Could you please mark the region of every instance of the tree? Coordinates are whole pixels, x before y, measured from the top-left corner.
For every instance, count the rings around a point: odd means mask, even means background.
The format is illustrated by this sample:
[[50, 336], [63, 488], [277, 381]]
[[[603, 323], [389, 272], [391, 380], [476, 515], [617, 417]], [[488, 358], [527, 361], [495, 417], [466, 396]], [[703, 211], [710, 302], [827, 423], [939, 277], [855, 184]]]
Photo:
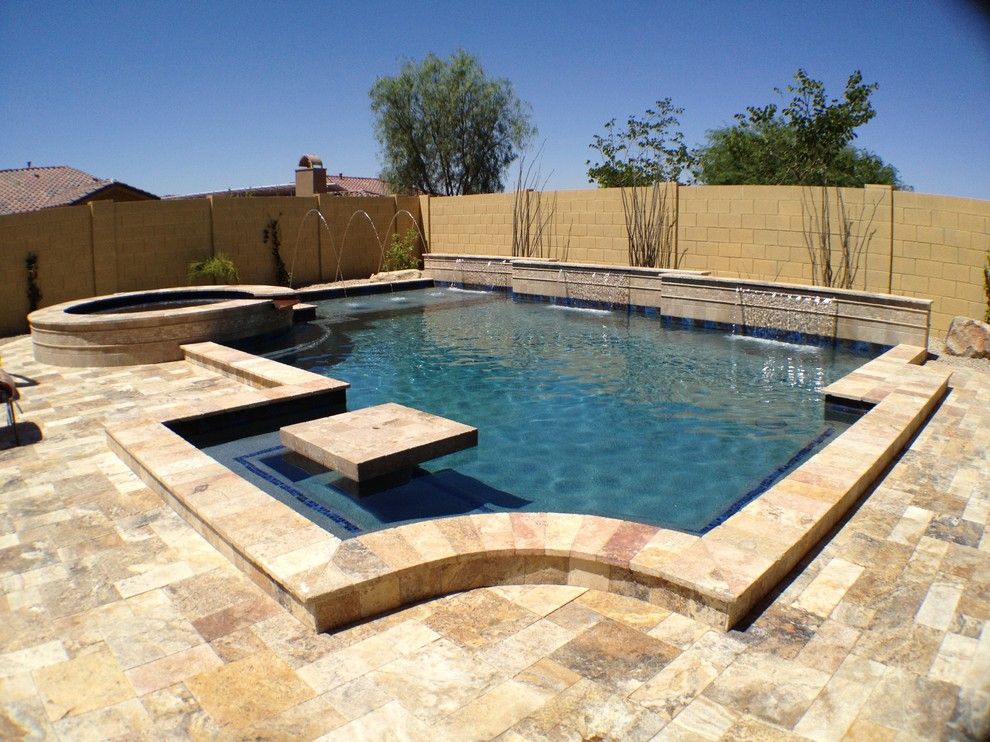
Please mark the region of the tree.
[[420, 63], [406, 62], [396, 77], [378, 77], [370, 92], [371, 108], [376, 118], [376, 135], [382, 147], [383, 168], [382, 177], [397, 191], [415, 191], [432, 195], [458, 195], [502, 191], [505, 172], [520, 150], [535, 133], [525, 104], [517, 97], [510, 81], [488, 79], [476, 58], [460, 49], [447, 61], [430, 54]]
[[628, 242], [629, 264], [635, 266], [678, 268], [683, 255], [679, 254], [676, 238], [676, 207], [668, 201], [667, 182], [676, 182], [691, 164], [690, 153], [684, 144], [678, 118], [684, 110], [674, 106], [670, 98], [657, 100], [655, 109], [648, 109], [642, 119], [630, 115], [624, 130], [618, 129], [615, 118], [605, 124], [606, 135], [595, 135], [589, 147], [599, 153], [602, 162], [587, 161], [589, 179], [602, 187], [620, 187]]
[[595, 134], [590, 148], [597, 151], [602, 162], [587, 161], [589, 181], [601, 187], [625, 187], [677, 181], [683, 173], [688, 171], [692, 162], [690, 153], [684, 143], [678, 117], [683, 114], [683, 108], [674, 107], [670, 98], [657, 100], [655, 109], [647, 109], [643, 118], [628, 117], [625, 130], [618, 129], [616, 119], [612, 119], [605, 124], [605, 136]]
[[[696, 152], [696, 178], [707, 184], [768, 184], [860, 186], [870, 183], [888, 184], [901, 187], [896, 169], [873, 153], [852, 147], [857, 128], [873, 119], [876, 114], [869, 97], [879, 88], [876, 83], [863, 83], [861, 72], [855, 71], [848, 78], [842, 99], [828, 99], [823, 83], [809, 77], [802, 68], [795, 75], [796, 85], [788, 85], [786, 92], [793, 96], [782, 110], [771, 104], [761, 107], [748, 107], [745, 114], [736, 114], [736, 125], [708, 132], [708, 143]], [[786, 95], [776, 88], [775, 93]]]

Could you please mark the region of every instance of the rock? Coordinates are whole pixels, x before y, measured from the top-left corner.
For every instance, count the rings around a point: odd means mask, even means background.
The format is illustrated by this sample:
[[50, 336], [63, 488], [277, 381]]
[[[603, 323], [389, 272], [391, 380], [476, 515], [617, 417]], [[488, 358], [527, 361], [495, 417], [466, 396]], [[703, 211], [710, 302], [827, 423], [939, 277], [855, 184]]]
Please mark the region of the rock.
[[423, 277], [423, 272], [417, 269], [409, 269], [404, 270], [378, 273], [371, 276], [369, 280], [372, 282], [390, 282], [419, 279]]
[[946, 352], [951, 355], [973, 358], [990, 358], [990, 324], [957, 315], [951, 322], [945, 342]]

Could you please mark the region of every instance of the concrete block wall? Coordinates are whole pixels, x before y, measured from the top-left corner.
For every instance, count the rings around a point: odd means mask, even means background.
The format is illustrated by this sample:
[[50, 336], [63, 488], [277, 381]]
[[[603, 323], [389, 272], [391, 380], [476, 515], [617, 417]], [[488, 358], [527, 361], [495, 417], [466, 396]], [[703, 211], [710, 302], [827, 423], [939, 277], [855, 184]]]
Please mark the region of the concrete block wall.
[[93, 294], [94, 282], [92, 235], [89, 206], [81, 205], [0, 217], [0, 325], [0, 336], [13, 335], [27, 331], [25, 317], [28, 311], [26, 259], [29, 252], [38, 255], [38, 282], [42, 296], [41, 301], [43, 306]]
[[[720, 275], [750, 279], [812, 283], [812, 274], [808, 244], [808, 225], [820, 221], [823, 208], [821, 189], [796, 186], [698, 186], [679, 188], [678, 246], [684, 255], [683, 268], [709, 270]], [[861, 257], [854, 288], [869, 291], [884, 290], [889, 270], [889, 249], [891, 237], [891, 190], [887, 187], [869, 187], [865, 189], [830, 189], [827, 206], [833, 246], [832, 255], [833, 266], [837, 267], [840, 260], [840, 213], [838, 197], [842, 200], [846, 217], [852, 225], [852, 236], [861, 238], [866, 246]]]
[[210, 233], [211, 227], [210, 204], [206, 199], [171, 200], [113, 203], [113, 229], [114, 249], [100, 245], [101, 254], [114, 253], [117, 277], [115, 291], [134, 291], [143, 289], [187, 285], [188, 263], [210, 255]]
[[[532, 213], [536, 213], [536, 198], [541, 200], [540, 207], [542, 215], [553, 214], [548, 223], [542, 254], [522, 257], [547, 258], [573, 262], [618, 265], [628, 265], [628, 245], [621, 191], [617, 189], [587, 189], [529, 194]], [[431, 251], [447, 253], [512, 256], [514, 193], [500, 194], [435, 198], [430, 200], [431, 224]], [[670, 205], [676, 203], [676, 189], [670, 188]]]
[[[985, 310], [982, 266], [990, 246], [990, 201], [896, 191], [886, 186], [868, 186], [863, 189], [830, 189], [828, 206], [834, 270], [840, 263], [840, 196], [854, 237], [866, 243], [852, 289], [875, 293], [890, 293], [932, 300], [932, 334], [943, 338], [954, 315], [982, 318]], [[718, 276], [809, 285], [813, 282], [808, 243], [810, 222], [822, 219], [821, 189], [796, 186], [672, 186], [677, 212], [677, 247], [683, 256], [681, 269], [708, 271]], [[546, 203], [556, 195], [556, 216], [552, 233], [558, 245], [567, 246], [551, 256], [569, 262], [628, 265], [627, 236], [619, 189], [590, 189], [541, 194]], [[512, 248], [512, 194], [430, 199], [431, 250], [442, 253], [510, 256]]]
[[[351, 222], [339, 267], [344, 278], [366, 277], [377, 271], [381, 260], [382, 244], [363, 215], [351, 216], [362, 209], [368, 213], [382, 241], [387, 242], [394, 229], [401, 231], [412, 225], [412, 218], [397, 211], [404, 208], [420, 221], [423, 198], [359, 198], [324, 195], [317, 197], [199, 198], [121, 203], [105, 201], [0, 217], [0, 337], [26, 332], [28, 308], [25, 259], [29, 251], [37, 253], [42, 307], [74, 299], [121, 292], [188, 285], [188, 264], [221, 251], [229, 256], [237, 266], [241, 283], [273, 284], [277, 275], [270, 247], [263, 242], [263, 229], [273, 217], [279, 220], [282, 259], [294, 274], [293, 286], [334, 280], [347, 223]], [[321, 225], [317, 214], [307, 213], [318, 206], [322, 209], [331, 233]]]
[[513, 194], [488, 194], [452, 197], [438, 197], [430, 199], [430, 251], [440, 253], [454, 253], [470, 255], [491, 255], [512, 256], [512, 216]]
[[275, 284], [277, 275], [274, 258], [271, 252], [271, 243], [264, 243], [263, 234], [270, 221], [277, 219], [280, 238], [280, 254], [287, 270], [293, 273], [294, 285], [317, 282], [319, 275], [319, 241], [318, 230], [322, 229], [317, 214], [307, 214], [319, 204], [315, 197], [285, 197], [241, 198], [215, 197], [212, 204], [213, 216], [213, 252], [228, 255], [236, 265], [241, 284]]
[[[433, 253], [512, 256], [513, 193], [455, 197], [352, 198], [328, 195], [293, 198], [224, 198], [123, 203], [103, 202], [0, 217], [0, 329], [5, 335], [25, 331], [27, 309], [24, 258], [30, 249], [38, 253], [44, 306], [66, 300], [121, 291], [185, 285], [188, 263], [222, 250], [236, 262], [242, 282], [273, 283], [275, 264], [261, 238], [266, 221], [280, 215], [283, 260], [295, 273], [295, 285], [334, 280], [338, 266], [344, 279], [368, 276], [379, 268], [383, 240], [412, 223], [397, 211], [407, 209], [418, 217]], [[856, 232], [872, 234], [854, 289], [932, 299], [932, 333], [943, 336], [953, 315], [984, 316], [982, 265], [990, 244], [990, 201], [894, 191], [880, 186], [840, 190]], [[806, 238], [807, 211], [819, 205], [815, 189], [775, 186], [670, 186], [668, 199], [677, 209], [676, 237], [683, 269], [709, 271], [718, 276], [809, 285], [812, 281]], [[615, 188], [540, 193], [543, 209], [555, 208], [542, 257], [569, 262], [628, 266], [628, 248], [621, 192]], [[302, 218], [318, 203], [331, 231], [324, 230], [315, 215]], [[379, 233], [377, 238], [364, 216], [352, 216], [359, 210], [366, 210]], [[833, 230], [839, 222], [834, 199], [831, 206]]]
[[320, 207], [329, 227], [332, 236], [328, 241], [326, 230], [321, 231], [321, 245], [324, 281], [333, 281], [339, 265], [340, 276], [345, 279], [367, 277], [378, 271], [384, 242], [386, 247], [395, 226], [407, 217], [396, 217], [398, 201], [394, 198], [362, 197], [344, 197], [321, 194], [319, 198]]
[[960, 315], [982, 319], [986, 308], [983, 278], [983, 267], [990, 248], [990, 201], [905, 192], [896, 192], [892, 217], [894, 222], [893, 259], [889, 288], [893, 293], [933, 299], [932, 326], [937, 336], [942, 336], [954, 316]]

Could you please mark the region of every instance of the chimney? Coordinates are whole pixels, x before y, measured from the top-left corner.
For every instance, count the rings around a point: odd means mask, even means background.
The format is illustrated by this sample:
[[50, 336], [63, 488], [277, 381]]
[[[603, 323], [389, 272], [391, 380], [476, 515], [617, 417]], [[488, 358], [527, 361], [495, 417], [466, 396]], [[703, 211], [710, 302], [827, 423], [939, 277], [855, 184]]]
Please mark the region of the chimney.
[[327, 183], [326, 172], [320, 157], [312, 154], [305, 154], [300, 159], [298, 167], [295, 172], [295, 196], [310, 196], [327, 191]]

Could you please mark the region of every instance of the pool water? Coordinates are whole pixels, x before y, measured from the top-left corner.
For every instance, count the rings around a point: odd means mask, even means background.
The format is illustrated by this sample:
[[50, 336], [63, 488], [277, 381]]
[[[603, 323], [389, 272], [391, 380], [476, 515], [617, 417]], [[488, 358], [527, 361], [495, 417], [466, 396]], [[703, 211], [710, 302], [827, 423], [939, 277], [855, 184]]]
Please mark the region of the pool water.
[[844, 348], [807, 346], [733, 335], [729, 332], [667, 326], [660, 319], [627, 312], [565, 308], [549, 304], [516, 302], [499, 294], [432, 288], [418, 291], [340, 299], [319, 304], [318, 319], [277, 338], [238, 344], [241, 348], [348, 382], [349, 410], [392, 401], [478, 427], [478, 447], [425, 463], [408, 482], [361, 498], [351, 493], [337, 475], [280, 447], [277, 432], [210, 447], [211, 455], [341, 537], [415, 520], [463, 513], [520, 510], [599, 514], [700, 533], [715, 525], [842, 431], [847, 424], [825, 419], [822, 389], [861, 364], [869, 357]]

